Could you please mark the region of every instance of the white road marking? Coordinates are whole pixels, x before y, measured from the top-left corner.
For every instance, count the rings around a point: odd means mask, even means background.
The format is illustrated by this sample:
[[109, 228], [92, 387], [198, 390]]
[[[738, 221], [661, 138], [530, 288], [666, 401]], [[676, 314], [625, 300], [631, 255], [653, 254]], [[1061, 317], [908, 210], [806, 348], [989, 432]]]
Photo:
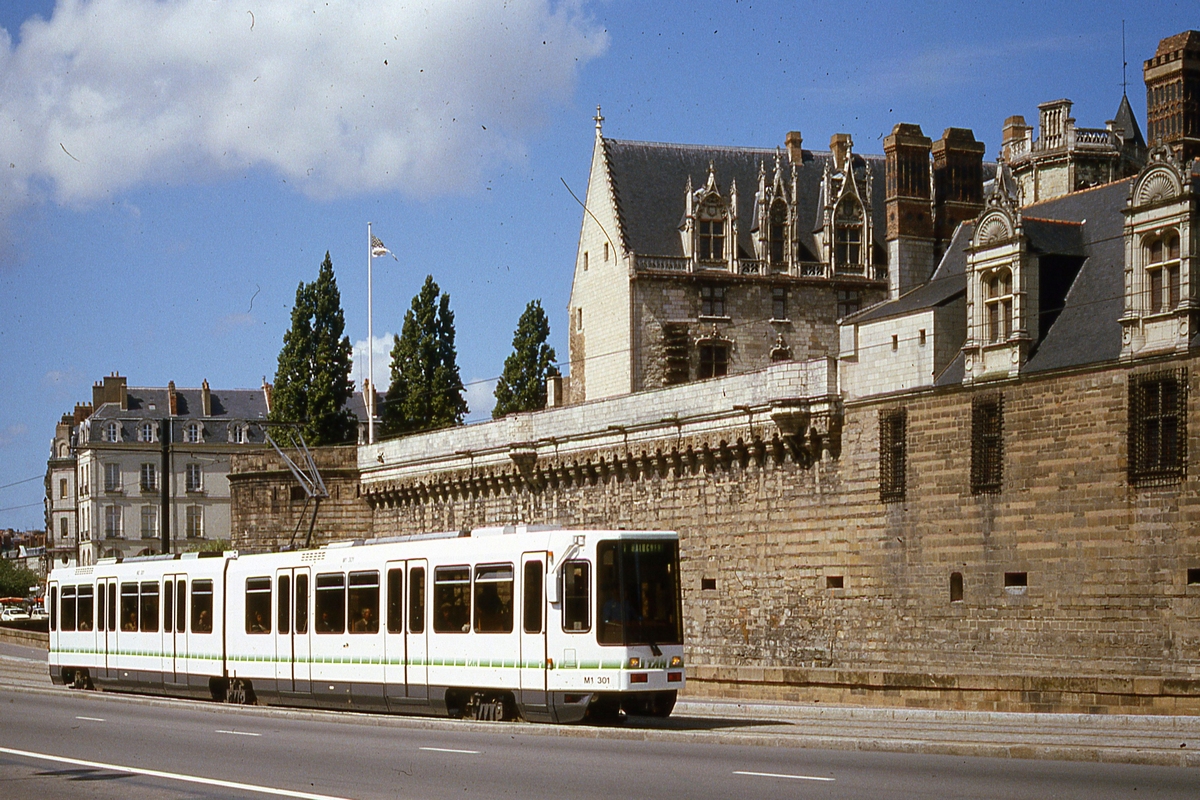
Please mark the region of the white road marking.
[[220, 734], [237, 735], [254, 737], [258, 737], [263, 735], [259, 733], [235, 731], [231, 730], [217, 730], [216, 733]]
[[419, 747], [421, 751], [439, 752], [459, 754], [479, 754], [481, 751], [458, 749], [452, 749], [432, 747]]
[[222, 780], [162, 771], [124, 766], [64, 757], [0, 747], [0, 752], [15, 756], [71, 765], [184, 782], [257, 793], [274, 796], [293, 798], [301, 800], [348, 800], [350, 799], [332, 796]]
[[87, 721], [102, 722], [107, 721], [104, 719], [85, 716], [76, 716], [75, 719], [80, 720]]
[[771, 773], [743, 771], [734, 771], [733, 774], [738, 775], [787, 779], [827, 782], [834, 782], [835, 778], [800, 775]]

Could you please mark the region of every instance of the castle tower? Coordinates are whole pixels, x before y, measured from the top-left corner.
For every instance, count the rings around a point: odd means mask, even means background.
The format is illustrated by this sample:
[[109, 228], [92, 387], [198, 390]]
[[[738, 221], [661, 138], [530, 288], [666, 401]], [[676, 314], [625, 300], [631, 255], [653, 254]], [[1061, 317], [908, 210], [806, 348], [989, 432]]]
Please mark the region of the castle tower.
[[886, 204], [889, 292], [890, 298], [895, 298], [928, 280], [935, 266], [934, 237], [931, 198], [930, 162], [932, 142], [922, 131], [919, 125], [898, 122], [884, 142], [886, 181]]
[[1172, 148], [1178, 157], [1185, 161], [1200, 157], [1200, 31], [1189, 30], [1161, 40], [1153, 58], [1144, 61], [1144, 78], [1147, 94], [1147, 124], [1149, 145], [1153, 146], [1160, 139]]

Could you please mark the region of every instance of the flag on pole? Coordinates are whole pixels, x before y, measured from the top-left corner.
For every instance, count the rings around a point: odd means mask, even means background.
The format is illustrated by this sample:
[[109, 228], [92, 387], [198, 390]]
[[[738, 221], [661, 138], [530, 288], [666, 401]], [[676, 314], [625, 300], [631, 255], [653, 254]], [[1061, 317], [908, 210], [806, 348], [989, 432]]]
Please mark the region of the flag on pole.
[[391, 255], [391, 251], [386, 248], [381, 240], [378, 237], [371, 235], [371, 257], [381, 257], [387, 255]]

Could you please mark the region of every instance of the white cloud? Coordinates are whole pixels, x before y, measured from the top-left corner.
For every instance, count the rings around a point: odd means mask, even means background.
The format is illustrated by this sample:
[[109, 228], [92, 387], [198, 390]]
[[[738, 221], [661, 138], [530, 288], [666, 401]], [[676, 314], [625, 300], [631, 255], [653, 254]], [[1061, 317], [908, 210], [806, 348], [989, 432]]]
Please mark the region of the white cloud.
[[6, 448], [12, 445], [23, 443], [28, 431], [27, 426], [23, 424], [14, 424], [0, 430], [0, 448]]
[[465, 395], [469, 408], [469, 412], [466, 421], [471, 422], [489, 420], [496, 401], [494, 395], [498, 379], [475, 379], [465, 383]]
[[215, 0], [60, 0], [49, 21], [34, 16], [21, 27], [19, 44], [0, 29], [0, 148], [5, 154], [1, 197], [11, 207], [44, 192], [61, 203], [83, 203], [142, 183], [205, 177], [215, 172], [267, 167], [312, 197], [331, 197], [383, 189], [424, 193], [462, 190], [485, 169], [521, 155], [523, 137], [537, 124], [547, 107], [570, 96], [579, 66], [605, 51], [607, 34], [583, 14], [578, 0], [440, 0], [402, 4], [387, 0], [346, 3], [275, 3], [253, 9]]
[[[373, 361], [375, 382], [379, 391], [386, 392], [390, 384], [390, 366], [391, 352], [394, 342], [394, 334], [389, 332], [373, 337], [371, 351]], [[367, 379], [369, 372], [367, 357], [368, 348], [366, 339], [354, 341], [352, 355], [353, 361], [352, 374], [357, 390], [362, 390], [363, 381]]]

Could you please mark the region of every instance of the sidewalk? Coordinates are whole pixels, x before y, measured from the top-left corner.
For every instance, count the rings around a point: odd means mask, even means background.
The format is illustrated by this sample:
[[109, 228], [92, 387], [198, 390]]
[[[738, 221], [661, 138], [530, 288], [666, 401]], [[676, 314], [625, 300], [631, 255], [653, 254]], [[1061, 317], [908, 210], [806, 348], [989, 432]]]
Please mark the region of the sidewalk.
[[[1091, 761], [1200, 767], [1200, 717], [1123, 715], [1033, 714], [880, 708], [840, 707], [710, 699], [680, 699], [672, 720], [743, 720], [759, 723], [750, 737], [764, 737], [775, 743], [801, 747], [1079, 761]], [[746, 730], [732, 734], [746, 743], [768, 743], [746, 741]], [[720, 735], [728, 740], [731, 732]]]

